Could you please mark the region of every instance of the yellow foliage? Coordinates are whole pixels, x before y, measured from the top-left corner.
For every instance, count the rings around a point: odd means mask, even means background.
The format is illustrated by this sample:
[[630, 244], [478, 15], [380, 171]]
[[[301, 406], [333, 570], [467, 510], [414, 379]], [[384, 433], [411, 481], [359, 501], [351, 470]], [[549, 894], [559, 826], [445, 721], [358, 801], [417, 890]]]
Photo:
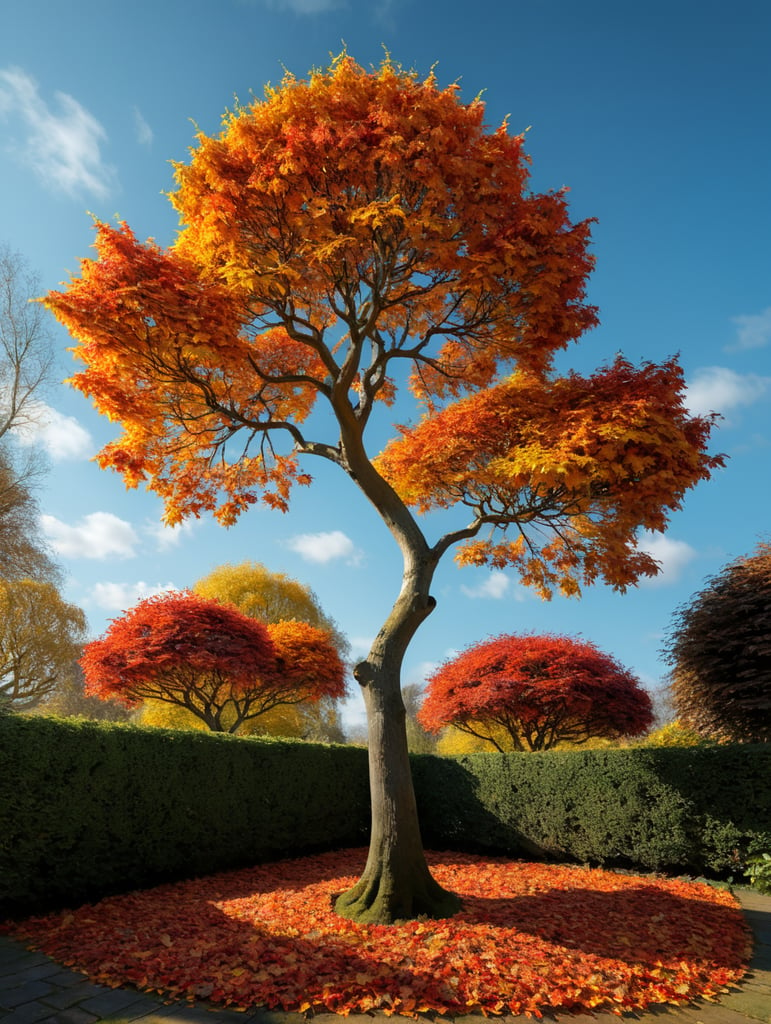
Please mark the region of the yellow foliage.
[[699, 745], [705, 742], [704, 738], [696, 732], [685, 725], [678, 719], [668, 723], [653, 731], [640, 743], [645, 746], [670, 747], [687, 747]]
[[[301, 737], [304, 732], [304, 723], [300, 705], [279, 705], [256, 718], [243, 722], [237, 731], [238, 735], [259, 735]], [[208, 732], [208, 727], [203, 720], [179, 705], [153, 700], [149, 700], [144, 702], [138, 714], [138, 723], [143, 726], [169, 729], [192, 730]], [[232, 724], [233, 717], [226, 708], [222, 717], [225, 730]]]
[[[436, 753], [443, 756], [447, 756], [471, 753], [495, 751], [495, 746], [492, 742], [473, 735], [449, 725], [442, 733], [437, 744]], [[513, 751], [513, 742], [508, 732], [501, 726], [494, 725], [487, 727], [479, 727], [488, 735], [494, 738], [504, 752]]]
[[33, 708], [54, 691], [58, 685], [71, 679], [77, 673], [77, 660], [82, 652], [82, 645], [85, 640], [87, 624], [85, 615], [81, 609], [64, 601], [54, 584], [33, 579], [0, 580], [0, 700], [7, 701], [14, 710], [27, 710]]
[[290, 620], [307, 623], [327, 632], [342, 658], [347, 655], [348, 643], [335, 624], [323, 611], [314, 592], [302, 583], [280, 572], [272, 572], [260, 563], [247, 560], [237, 564], [226, 563], [217, 567], [193, 585], [193, 591], [202, 597], [233, 605], [246, 615], [266, 623], [277, 623]]

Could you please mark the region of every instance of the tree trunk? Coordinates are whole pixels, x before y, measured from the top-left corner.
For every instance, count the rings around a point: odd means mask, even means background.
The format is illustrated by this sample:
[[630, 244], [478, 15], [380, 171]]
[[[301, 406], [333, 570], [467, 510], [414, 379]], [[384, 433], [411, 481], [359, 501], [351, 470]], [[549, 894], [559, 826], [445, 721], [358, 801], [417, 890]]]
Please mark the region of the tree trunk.
[[400, 674], [402, 657], [411, 636], [433, 607], [433, 599], [414, 594], [406, 601], [404, 590], [366, 660], [357, 666], [354, 673], [362, 688], [367, 711], [370, 785], [372, 819], [369, 854], [363, 875], [353, 887], [338, 898], [334, 909], [343, 916], [360, 922], [387, 924], [424, 915], [435, 918], [451, 916], [460, 909], [461, 903], [458, 897], [442, 888], [431, 876], [423, 851], [408, 752], [405, 710], [400, 689]]

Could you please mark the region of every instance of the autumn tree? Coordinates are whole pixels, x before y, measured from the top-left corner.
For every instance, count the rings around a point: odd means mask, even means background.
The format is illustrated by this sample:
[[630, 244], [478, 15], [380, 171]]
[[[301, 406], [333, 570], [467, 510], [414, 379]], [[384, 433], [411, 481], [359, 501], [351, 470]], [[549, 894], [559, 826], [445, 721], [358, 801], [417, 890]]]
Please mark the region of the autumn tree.
[[504, 751], [503, 735], [508, 749], [520, 751], [548, 750], [560, 744], [580, 745], [597, 736], [612, 739], [643, 734], [653, 723], [652, 700], [637, 678], [609, 655], [587, 641], [560, 635], [504, 635], [474, 645], [438, 668], [428, 679], [427, 693], [417, 719], [433, 733], [448, 725], [486, 741], [498, 751]]
[[243, 613], [265, 623], [275, 623], [287, 620], [295, 620], [315, 626], [329, 634], [342, 659], [348, 657], [349, 643], [335, 623], [323, 610], [318, 598], [312, 589], [283, 573], [271, 571], [260, 563], [248, 560], [237, 564], [227, 563], [216, 567], [192, 586], [193, 591], [206, 598], [234, 605]]
[[[340, 659], [346, 661], [350, 653], [349, 643], [336, 624], [323, 610], [318, 598], [312, 589], [283, 573], [271, 571], [261, 563], [245, 561], [238, 564], [221, 564], [195, 583], [192, 589], [202, 596], [233, 605], [246, 615], [266, 623], [294, 620], [307, 623], [324, 631], [332, 642]], [[295, 736], [319, 742], [341, 742], [344, 738], [337, 701], [329, 697], [322, 697], [260, 718], [254, 725], [255, 732]]]
[[[136, 239], [127, 225], [97, 224], [96, 257], [46, 303], [77, 340], [76, 356], [85, 366], [72, 382], [124, 431], [100, 453], [100, 465], [121, 471], [128, 486], [145, 485], [164, 498], [167, 523], [210, 512], [227, 525], [261, 497], [271, 508], [288, 509], [292, 484], [309, 484], [313, 460], [332, 462], [360, 489], [392, 534], [402, 556], [402, 578], [394, 603], [367, 656], [354, 667], [368, 713], [372, 827], [369, 857], [362, 877], [335, 905], [347, 917], [376, 922], [453, 912], [460, 904], [431, 877], [423, 853], [409, 764], [400, 671], [407, 646], [436, 603], [430, 588], [439, 559], [454, 549], [461, 564], [513, 565], [538, 591], [577, 594], [582, 584], [603, 580], [620, 590], [658, 567], [636, 544], [639, 529], [662, 530], [687, 491], [721, 462], [705, 452], [712, 420], [690, 416], [683, 402], [684, 379], [676, 360], [637, 368], [621, 358], [591, 376], [557, 375], [553, 358], [598, 321], [584, 294], [592, 264], [589, 221], [571, 223], [564, 192], [530, 193], [523, 136], [485, 126], [483, 102], [462, 103], [457, 87], [440, 88], [433, 74], [423, 79], [388, 60], [369, 72], [345, 55], [301, 80], [289, 75], [261, 99], [226, 114], [219, 135], [199, 134], [189, 162], [177, 164], [173, 201], [183, 227], [169, 248]], [[368, 445], [404, 381], [423, 413], [375, 458]], [[447, 531], [431, 540], [419, 521], [422, 512], [445, 510]]]
[[283, 704], [294, 704], [326, 696], [340, 696], [344, 687], [344, 669], [324, 631], [304, 623], [283, 623], [266, 626], [232, 608], [188, 592], [166, 592], [144, 600], [111, 622], [104, 636], [87, 644], [81, 663], [85, 674], [85, 694], [120, 700], [130, 708], [150, 699], [178, 706], [200, 718], [211, 731], [235, 733], [243, 723]]
[[14, 711], [26, 711], [34, 708], [74, 675], [86, 634], [86, 618], [81, 608], [64, 601], [54, 583], [31, 579], [8, 580], [0, 578], [0, 698]]
[[665, 657], [670, 665], [673, 701], [682, 724], [702, 736], [741, 742], [771, 742], [771, 543], [762, 542], [751, 555], [738, 558], [709, 580], [704, 588], [676, 611], [666, 640]]

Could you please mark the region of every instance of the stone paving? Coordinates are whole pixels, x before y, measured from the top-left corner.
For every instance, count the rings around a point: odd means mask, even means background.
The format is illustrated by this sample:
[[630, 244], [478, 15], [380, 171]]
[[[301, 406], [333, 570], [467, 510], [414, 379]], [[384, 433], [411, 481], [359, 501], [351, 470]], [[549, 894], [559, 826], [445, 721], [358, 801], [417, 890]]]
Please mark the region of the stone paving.
[[[164, 1004], [161, 1000], [129, 988], [113, 989], [93, 984], [84, 977], [5, 937], [0, 936], [0, 1022], [11, 1024], [132, 1024], [301, 1024], [307, 1020], [304, 1015], [257, 1009], [245, 1012], [231, 1011], [202, 1004]], [[644, 1014], [630, 1014], [631, 1019], [651, 1024], [686, 1024], [771, 1024], [771, 898], [743, 888], [737, 894], [756, 941], [749, 974], [740, 988], [727, 995], [718, 1003], [703, 1002], [684, 1008], [654, 1007]], [[312, 1019], [315, 1024], [393, 1024], [394, 1018], [374, 1019], [366, 1014], [340, 1018], [333, 1014], [318, 1014]], [[618, 1024], [619, 1017], [608, 1012], [594, 1016], [596, 1024]], [[499, 1019], [502, 1024], [533, 1024], [533, 1018], [506, 1017]], [[461, 1018], [464, 1024], [483, 1024], [483, 1017]], [[572, 1015], [559, 1015], [558, 1022], [586, 1020]]]

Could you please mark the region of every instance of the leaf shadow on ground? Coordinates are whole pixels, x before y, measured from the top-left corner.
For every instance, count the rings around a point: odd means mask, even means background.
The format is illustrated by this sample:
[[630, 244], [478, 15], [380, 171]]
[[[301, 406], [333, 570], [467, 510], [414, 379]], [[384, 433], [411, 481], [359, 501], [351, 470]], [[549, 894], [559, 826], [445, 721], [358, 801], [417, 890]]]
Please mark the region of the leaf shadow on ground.
[[[689, 960], [688, 970], [703, 981], [713, 972], [740, 971], [747, 958], [747, 933], [740, 910], [727, 903], [716, 904], [692, 886], [669, 892], [654, 881], [614, 877], [608, 873], [446, 853], [430, 853], [429, 862], [444, 885], [456, 880], [464, 898], [464, 911], [454, 919], [410, 922], [397, 927], [355, 926], [330, 912], [333, 895], [358, 876], [367, 851], [349, 850], [265, 865], [110, 898], [98, 904], [20, 923], [16, 935], [101, 983], [161, 992], [167, 998], [204, 1000], [245, 1009], [259, 1005], [292, 1010], [314, 1007], [341, 1012], [386, 1008], [457, 1013], [474, 1004], [496, 1013], [508, 1005], [513, 1012], [612, 1005], [620, 971], [627, 976], [625, 992], [640, 1000], [640, 978], [667, 961]], [[495, 878], [504, 879], [508, 871], [517, 890], [501, 886], [504, 894], [494, 896]], [[591, 889], [591, 882], [621, 888]], [[586, 982], [600, 972], [606, 980]], [[689, 998], [700, 994], [698, 981]]]

